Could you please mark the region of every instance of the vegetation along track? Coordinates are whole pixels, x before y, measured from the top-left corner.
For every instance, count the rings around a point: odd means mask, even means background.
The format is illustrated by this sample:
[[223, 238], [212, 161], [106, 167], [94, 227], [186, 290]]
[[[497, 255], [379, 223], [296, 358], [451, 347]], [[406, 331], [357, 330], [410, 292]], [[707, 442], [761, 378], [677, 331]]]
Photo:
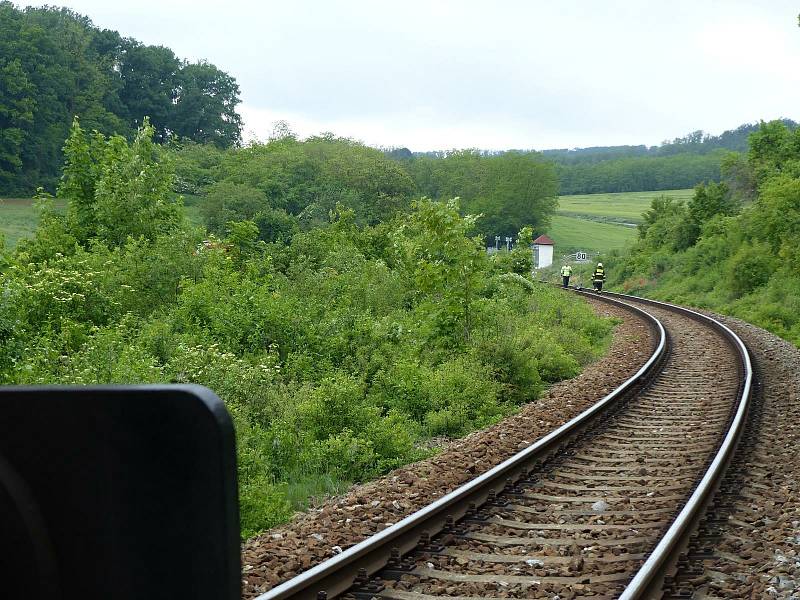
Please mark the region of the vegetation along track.
[[[735, 446], [746, 410], [751, 376], [747, 351], [735, 335], [721, 324], [690, 311], [647, 301], [648, 318], [662, 339], [652, 357], [635, 376], [585, 412], [501, 464], [393, 526], [262, 595], [259, 600], [345, 596], [357, 598], [382, 597], [403, 600], [430, 600], [437, 597], [600, 598], [641, 598], [657, 596], [716, 486]], [[628, 298], [602, 295], [609, 303], [627, 299], [629, 310], [642, 313]]]

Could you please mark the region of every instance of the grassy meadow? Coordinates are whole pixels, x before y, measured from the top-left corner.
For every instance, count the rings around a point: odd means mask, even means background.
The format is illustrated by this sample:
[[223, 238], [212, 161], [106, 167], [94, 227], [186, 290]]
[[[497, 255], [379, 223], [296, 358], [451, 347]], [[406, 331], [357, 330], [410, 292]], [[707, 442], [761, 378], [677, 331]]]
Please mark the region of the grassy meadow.
[[8, 199], [0, 199], [0, 235], [4, 236], [6, 245], [10, 247], [14, 247], [19, 239], [30, 236], [34, 230], [37, 224], [38, 218], [36, 211], [33, 206], [33, 199], [10, 198]]
[[556, 215], [552, 218], [552, 223], [548, 235], [556, 242], [555, 253], [558, 255], [579, 250], [604, 253], [616, 249], [622, 249], [636, 238], [637, 232], [636, 228], [619, 224], [599, 222], [581, 218]]
[[624, 247], [636, 239], [637, 230], [634, 226], [642, 222], [642, 214], [649, 209], [653, 198], [663, 195], [680, 200], [688, 201], [695, 190], [688, 189], [662, 191], [590, 194], [563, 196], [559, 197], [559, 207], [547, 234], [556, 242], [555, 255], [567, 254], [579, 250], [604, 253]]
[[559, 197], [559, 207], [557, 213], [564, 216], [575, 217], [605, 222], [637, 224], [641, 222], [641, 214], [649, 209], [651, 202], [655, 197], [663, 195], [680, 200], [689, 200], [692, 196], [694, 189], [642, 192], [609, 193], [563, 196]]

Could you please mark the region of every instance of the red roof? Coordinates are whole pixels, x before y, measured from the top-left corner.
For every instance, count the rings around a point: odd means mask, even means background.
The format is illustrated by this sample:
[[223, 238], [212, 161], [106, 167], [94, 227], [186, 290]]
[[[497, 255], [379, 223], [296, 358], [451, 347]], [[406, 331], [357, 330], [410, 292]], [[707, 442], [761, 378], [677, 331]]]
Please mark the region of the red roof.
[[554, 241], [549, 238], [549, 237], [545, 235], [541, 235], [533, 241], [534, 244], [545, 245], [554, 245]]

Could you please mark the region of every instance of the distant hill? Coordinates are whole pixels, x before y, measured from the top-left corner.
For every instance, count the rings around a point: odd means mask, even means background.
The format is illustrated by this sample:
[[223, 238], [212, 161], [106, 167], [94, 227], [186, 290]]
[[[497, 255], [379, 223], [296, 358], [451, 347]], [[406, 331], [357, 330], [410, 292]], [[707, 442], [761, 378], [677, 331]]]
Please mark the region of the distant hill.
[[[721, 161], [729, 152], [747, 152], [749, 135], [760, 128], [760, 123], [748, 123], [714, 136], [699, 130], [656, 146], [636, 145], [607, 146], [567, 149], [547, 149], [538, 153], [555, 163], [561, 195], [650, 191], [692, 188], [700, 182], [719, 181]], [[409, 163], [417, 158], [445, 158], [451, 151], [413, 152], [407, 148], [393, 148], [385, 151], [397, 161]], [[790, 129], [796, 129], [799, 124], [789, 119], [780, 119]], [[479, 151], [478, 154], [489, 156], [503, 154], [503, 151]], [[508, 150], [515, 152], [534, 152], [530, 150]]]
[[[567, 149], [543, 149], [542, 154], [553, 161], [568, 164], [587, 163], [626, 158], [649, 156], [670, 156], [683, 153], [698, 154], [707, 154], [719, 149], [738, 152], [747, 152], [749, 135], [759, 129], [759, 123], [748, 123], [714, 136], [699, 130], [670, 141], [665, 141], [656, 146], [637, 145], [607, 146]], [[780, 120], [792, 130], [799, 124], [789, 119]]]
[[[656, 146], [620, 146], [545, 150], [541, 154], [556, 163], [561, 195], [577, 194], [633, 192], [691, 188], [700, 183], [720, 180], [720, 167], [725, 156], [731, 152], [747, 152], [749, 135], [760, 128], [760, 124], [745, 124], [716, 136], [709, 135], [700, 130]], [[783, 118], [783, 123], [793, 130], [799, 125], [793, 121]]]

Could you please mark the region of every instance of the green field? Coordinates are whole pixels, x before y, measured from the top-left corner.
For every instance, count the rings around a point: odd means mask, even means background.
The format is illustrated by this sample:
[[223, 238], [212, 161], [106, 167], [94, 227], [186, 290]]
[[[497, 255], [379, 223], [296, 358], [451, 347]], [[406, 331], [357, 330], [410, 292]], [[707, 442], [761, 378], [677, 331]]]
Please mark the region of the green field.
[[642, 214], [649, 209], [653, 198], [663, 195], [680, 200], [689, 200], [693, 193], [692, 189], [644, 192], [612, 193], [562, 196], [559, 199], [559, 208], [552, 221], [552, 225], [547, 234], [556, 242], [555, 255], [573, 252], [579, 250], [604, 253], [616, 249], [621, 249], [636, 239], [637, 229], [633, 226], [642, 222]]
[[637, 228], [618, 224], [597, 222], [581, 218], [555, 215], [552, 220], [552, 225], [547, 234], [555, 243], [555, 256], [579, 250], [604, 253], [615, 249], [621, 249], [637, 237]]
[[680, 200], [689, 200], [693, 193], [691, 189], [661, 191], [595, 194], [563, 196], [559, 198], [558, 214], [566, 216], [609, 222], [638, 224], [642, 221], [641, 216], [650, 206], [652, 199], [658, 196], [663, 195]]
[[[35, 208], [33, 199], [13, 198], [11, 199], [0, 199], [0, 235], [4, 236], [6, 247], [14, 248], [20, 239], [31, 237], [38, 223], [38, 214]], [[196, 225], [202, 224], [199, 209], [196, 205], [186, 206], [186, 213], [189, 221]], [[57, 201], [56, 206], [64, 206], [63, 201]]]
[[33, 205], [34, 201], [31, 199], [11, 198], [13, 199], [0, 199], [0, 235], [4, 235], [6, 246], [10, 247], [14, 247], [19, 239], [31, 236], [37, 225], [38, 221], [38, 215]]
[[[662, 194], [678, 199], [688, 200], [692, 196], [693, 189], [658, 192], [641, 192], [562, 196], [558, 212], [553, 218], [551, 229], [546, 233], [556, 241], [556, 253], [580, 250], [603, 252], [622, 248], [636, 238], [636, 228], [621, 223], [638, 224], [641, 220], [641, 214], [648, 209], [653, 198]], [[0, 199], [0, 233], [4, 235], [7, 246], [14, 247], [19, 239], [30, 236], [35, 228], [38, 218], [31, 199]], [[200, 225], [199, 208], [191, 198], [187, 203], [186, 211], [190, 221]]]

